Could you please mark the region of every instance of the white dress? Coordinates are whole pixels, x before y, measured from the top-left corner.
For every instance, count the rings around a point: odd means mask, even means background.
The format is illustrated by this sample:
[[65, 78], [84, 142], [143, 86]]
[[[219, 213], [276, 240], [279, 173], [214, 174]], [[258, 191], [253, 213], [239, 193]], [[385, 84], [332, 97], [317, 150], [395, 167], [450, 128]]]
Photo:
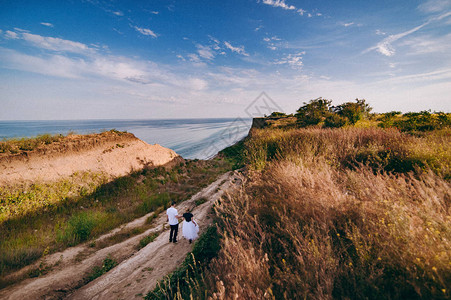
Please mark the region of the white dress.
[[188, 222], [185, 220], [182, 225], [182, 234], [186, 239], [191, 240], [195, 240], [198, 236], [199, 229], [198, 225], [195, 225], [192, 221]]

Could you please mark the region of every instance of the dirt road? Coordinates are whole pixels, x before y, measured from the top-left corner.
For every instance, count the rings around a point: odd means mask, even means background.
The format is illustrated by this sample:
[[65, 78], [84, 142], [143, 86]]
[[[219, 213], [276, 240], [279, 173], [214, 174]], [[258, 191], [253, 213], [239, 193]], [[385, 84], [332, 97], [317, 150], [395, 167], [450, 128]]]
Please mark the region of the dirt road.
[[[162, 212], [153, 222], [153, 227], [140, 234], [121, 242], [99, 250], [95, 250], [89, 246], [92, 242], [68, 249], [63, 252], [53, 254], [45, 258], [43, 263], [52, 267], [48, 274], [35, 278], [30, 278], [0, 291], [0, 299], [138, 299], [154, 288], [157, 282], [178, 267], [183, 261], [192, 248], [192, 244], [181, 237], [180, 230], [178, 244], [169, 243], [169, 230], [167, 229], [165, 212]], [[212, 223], [212, 204], [227, 191], [231, 191], [242, 184], [242, 174], [235, 171], [224, 174], [211, 184], [188, 200], [177, 205], [178, 213], [182, 213], [188, 208], [193, 208], [194, 219], [200, 224], [200, 235]], [[101, 265], [106, 256], [110, 256], [120, 263], [106, 274], [85, 285], [83, 278], [96, 266]], [[146, 222], [147, 215], [117, 229], [113, 232], [101, 237], [95, 241], [99, 242], [121, 230], [142, 226]], [[142, 238], [154, 232], [161, 232], [157, 238], [139, 251], [136, 248]], [[208, 200], [204, 203], [197, 206], [195, 201], [204, 198]], [[25, 269], [17, 273], [28, 271]]]

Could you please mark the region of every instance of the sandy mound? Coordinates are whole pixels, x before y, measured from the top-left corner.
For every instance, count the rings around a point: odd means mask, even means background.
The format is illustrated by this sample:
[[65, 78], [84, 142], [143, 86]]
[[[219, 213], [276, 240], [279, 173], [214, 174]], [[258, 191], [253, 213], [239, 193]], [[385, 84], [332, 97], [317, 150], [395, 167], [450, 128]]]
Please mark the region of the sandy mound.
[[145, 166], [158, 166], [167, 164], [179, 156], [172, 150], [156, 144], [150, 145], [136, 138], [133, 134], [110, 131], [99, 134], [83, 135], [71, 135], [58, 142], [42, 146], [35, 150], [13, 155], [0, 155], [0, 185], [11, 184], [28, 181], [33, 182], [39, 181], [44, 182], [58, 180], [78, 172], [102, 172], [113, 177], [125, 175], [131, 171], [141, 169]]

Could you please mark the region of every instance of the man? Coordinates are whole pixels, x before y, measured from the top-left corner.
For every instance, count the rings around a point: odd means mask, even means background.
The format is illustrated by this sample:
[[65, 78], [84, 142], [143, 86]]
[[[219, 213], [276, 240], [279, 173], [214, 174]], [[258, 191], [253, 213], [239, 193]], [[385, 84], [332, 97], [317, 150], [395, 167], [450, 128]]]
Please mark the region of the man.
[[178, 216], [178, 212], [174, 205], [177, 204], [173, 201], [172, 200], [171, 207], [167, 209], [167, 220], [169, 223], [171, 229], [170, 232], [169, 242], [177, 243], [177, 239], [178, 227], [179, 223], [178, 220], [180, 217]]

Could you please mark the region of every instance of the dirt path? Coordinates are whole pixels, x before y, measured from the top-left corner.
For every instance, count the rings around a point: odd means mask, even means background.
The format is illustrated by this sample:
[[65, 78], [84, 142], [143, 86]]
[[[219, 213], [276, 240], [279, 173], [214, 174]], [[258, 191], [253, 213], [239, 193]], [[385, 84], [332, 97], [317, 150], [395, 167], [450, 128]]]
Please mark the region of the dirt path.
[[[30, 278], [0, 291], [0, 299], [138, 299], [154, 288], [158, 281], [178, 267], [193, 247], [181, 235], [181, 229], [179, 233], [179, 240], [177, 244], [169, 243], [169, 230], [167, 229], [165, 212], [163, 212], [152, 222], [154, 226], [143, 233], [111, 246], [98, 250], [89, 247], [89, 243], [68, 249], [63, 252], [50, 255], [44, 261], [45, 265], [53, 266], [48, 274], [35, 278]], [[195, 207], [193, 213], [200, 226], [200, 235], [211, 223], [212, 204], [226, 191], [230, 191], [242, 184], [242, 175], [237, 172], [229, 172], [219, 177], [216, 181], [186, 201], [176, 207], [181, 214], [188, 208], [194, 208], [196, 200], [203, 198], [208, 200], [204, 203]], [[121, 263], [106, 274], [83, 286], [83, 278], [96, 266], [101, 265], [103, 260], [109, 255]], [[99, 242], [125, 228], [139, 227], [145, 223], [147, 215], [117, 229], [113, 232], [103, 236], [95, 241]], [[140, 240], [151, 233], [161, 231], [160, 235], [152, 242], [140, 250], [136, 250]], [[27, 267], [17, 273], [27, 272]]]

